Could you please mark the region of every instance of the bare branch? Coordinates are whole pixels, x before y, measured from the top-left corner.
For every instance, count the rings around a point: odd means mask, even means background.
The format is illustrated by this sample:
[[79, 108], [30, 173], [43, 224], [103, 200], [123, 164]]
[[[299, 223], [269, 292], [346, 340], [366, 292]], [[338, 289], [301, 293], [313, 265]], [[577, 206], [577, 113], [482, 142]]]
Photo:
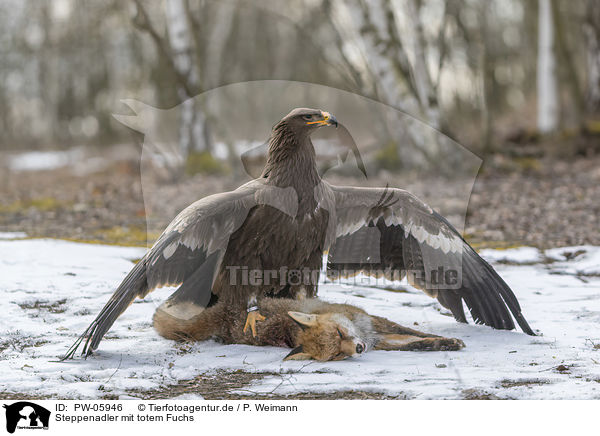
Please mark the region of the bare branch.
[[159, 54], [169, 69], [176, 79], [179, 86], [184, 90], [185, 94], [189, 97], [193, 95], [187, 79], [176, 67], [172, 53], [164, 37], [161, 37], [152, 24], [148, 14], [143, 5], [141, 0], [133, 0], [136, 5], [137, 14], [132, 18], [132, 22], [135, 27], [149, 34], [154, 42]]

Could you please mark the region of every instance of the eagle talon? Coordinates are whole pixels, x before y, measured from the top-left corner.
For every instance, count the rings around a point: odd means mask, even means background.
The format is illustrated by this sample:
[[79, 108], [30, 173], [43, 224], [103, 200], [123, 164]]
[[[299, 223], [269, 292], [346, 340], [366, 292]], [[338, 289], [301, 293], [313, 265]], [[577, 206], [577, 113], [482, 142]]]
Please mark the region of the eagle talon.
[[266, 318], [257, 311], [252, 311], [248, 313], [245, 325], [242, 333], [246, 333], [249, 327], [251, 329], [253, 337], [257, 337], [256, 327], [256, 323], [259, 321], [264, 321]]

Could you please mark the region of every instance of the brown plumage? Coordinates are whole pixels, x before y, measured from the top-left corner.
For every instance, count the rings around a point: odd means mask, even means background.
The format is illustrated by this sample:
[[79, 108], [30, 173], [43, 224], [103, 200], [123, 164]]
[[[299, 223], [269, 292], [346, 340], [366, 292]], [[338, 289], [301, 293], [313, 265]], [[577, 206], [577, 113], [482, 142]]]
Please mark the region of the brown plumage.
[[[317, 292], [317, 281], [323, 254], [329, 251], [327, 270], [332, 278], [362, 273], [399, 279], [408, 274], [411, 283], [434, 298], [451, 311], [458, 321], [466, 322], [462, 302], [467, 305], [475, 322], [501, 329], [515, 328], [511, 314], [526, 334], [534, 334], [523, 316], [517, 299], [506, 283], [464, 240], [450, 223], [413, 195], [401, 189], [344, 187], [331, 185], [321, 179], [317, 171], [315, 151], [309, 135], [320, 126], [337, 126], [337, 120], [327, 112], [299, 107], [290, 112], [272, 129], [267, 160], [262, 176], [233, 191], [205, 197], [186, 208], [174, 219], [143, 258], [126, 277], [97, 317], [63, 357], [71, 357], [84, 340], [83, 354], [88, 355], [97, 348], [102, 338], [118, 317], [135, 298], [142, 298], [158, 286], [181, 285], [162, 307], [169, 315], [183, 320], [190, 319], [218, 302], [235, 307], [247, 305], [249, 313], [244, 332], [250, 327], [253, 335], [262, 316], [255, 310], [257, 301], [265, 297], [294, 298], [301, 296], [314, 297]], [[441, 284], [436, 271], [448, 272]], [[252, 280], [254, 272], [258, 273], [260, 281]]]

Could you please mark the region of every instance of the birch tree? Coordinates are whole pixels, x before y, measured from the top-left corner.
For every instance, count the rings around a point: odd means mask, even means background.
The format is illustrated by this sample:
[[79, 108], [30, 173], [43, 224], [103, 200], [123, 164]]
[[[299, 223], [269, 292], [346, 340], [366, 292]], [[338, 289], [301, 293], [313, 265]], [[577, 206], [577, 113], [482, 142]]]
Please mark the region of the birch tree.
[[179, 131], [179, 154], [184, 158], [192, 152], [210, 151], [212, 147], [211, 135], [208, 129], [206, 117], [195, 96], [201, 90], [201, 77], [200, 64], [195, 57], [197, 52], [190, 27], [189, 12], [186, 0], [167, 0], [165, 4], [165, 12], [167, 32], [167, 38], [161, 36], [152, 23], [148, 13], [140, 0], [135, 0], [137, 12], [134, 22], [136, 26], [150, 35], [156, 46], [159, 54], [172, 70], [176, 79], [177, 92], [181, 103], [181, 107]]
[[200, 89], [200, 76], [199, 63], [193, 58], [195, 53], [186, 4], [186, 0], [167, 0], [166, 5], [167, 26], [170, 44], [174, 58], [175, 67], [186, 80], [188, 87], [180, 87], [179, 91], [182, 102], [179, 141], [183, 155], [187, 156], [190, 152], [209, 151], [211, 147], [206, 118], [202, 109], [194, 97], [192, 90]]
[[223, 2], [216, 10], [212, 28], [212, 32], [208, 37], [204, 78], [204, 86], [210, 89], [219, 86], [222, 82], [221, 78], [223, 73], [222, 69], [223, 63], [222, 61], [228, 37], [232, 30], [233, 20], [235, 13], [234, 2]]
[[556, 76], [556, 63], [554, 51], [554, 22], [553, 18], [551, 0], [539, 0], [538, 25], [538, 54], [537, 77], [537, 126], [539, 131], [544, 134], [550, 133], [556, 130], [558, 126], [559, 116], [558, 109], [558, 92]]
[[600, 9], [596, 0], [588, 0], [587, 5], [587, 18], [584, 29], [586, 38], [586, 54], [588, 71], [587, 78], [587, 109], [589, 113], [595, 113], [600, 111]]
[[[439, 134], [435, 131], [442, 128], [442, 122], [437, 92], [440, 76], [439, 71], [443, 66], [445, 51], [439, 49], [437, 81], [434, 81], [428, 62], [429, 52], [420, 16], [420, 3], [415, 0], [396, 1], [388, 0], [354, 0], [347, 2], [338, 1], [331, 9], [337, 13], [332, 17], [336, 28], [344, 40], [361, 50], [362, 61], [355, 58], [353, 68], [363, 71], [367, 78], [361, 83], [374, 84], [375, 98], [423, 121], [434, 129], [428, 129], [406, 117], [389, 121], [387, 127], [399, 138], [403, 131], [407, 134], [422, 158], [431, 163], [436, 160]], [[368, 95], [371, 89], [362, 89]], [[400, 33], [400, 22], [404, 23]], [[443, 39], [444, 24], [441, 31]]]

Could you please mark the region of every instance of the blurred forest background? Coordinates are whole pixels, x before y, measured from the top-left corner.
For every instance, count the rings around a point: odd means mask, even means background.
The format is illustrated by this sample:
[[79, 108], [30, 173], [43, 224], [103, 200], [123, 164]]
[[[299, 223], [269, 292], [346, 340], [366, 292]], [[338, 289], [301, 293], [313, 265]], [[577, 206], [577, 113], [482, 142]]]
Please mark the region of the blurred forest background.
[[[185, 203], [166, 207], [163, 216], [153, 221], [140, 204], [139, 168], [135, 166], [141, 136], [116, 121], [111, 114], [127, 112], [120, 100], [131, 97], [158, 108], [171, 108], [185, 101], [178, 131], [178, 146], [187, 159], [180, 173], [188, 178], [201, 177], [204, 190], [193, 191], [187, 202], [211, 191], [235, 187], [225, 176], [229, 164], [216, 151], [205, 108], [189, 98], [220, 86], [244, 81], [272, 79], [302, 81], [330, 86], [377, 100], [412, 115], [464, 145], [483, 159], [486, 178], [474, 192], [468, 217], [474, 224], [466, 230], [473, 239], [559, 244], [598, 243], [600, 122], [600, 4], [594, 0], [298, 0], [283, 2], [256, 0], [51, 0], [5, 0], [0, 3], [0, 167], [0, 230], [24, 230], [29, 234], [136, 243], [145, 238], [131, 237], [148, 223], [159, 230]], [[398, 158], [399, 148], [407, 144], [381, 143], [368, 159], [385, 175], [405, 170], [410, 163]], [[413, 133], [409, 142], [417, 146], [425, 139]], [[115, 156], [108, 168], [99, 163], [108, 156]], [[255, 104], [265, 108], [271, 95]], [[161, 180], [167, 197], [169, 179]]]

